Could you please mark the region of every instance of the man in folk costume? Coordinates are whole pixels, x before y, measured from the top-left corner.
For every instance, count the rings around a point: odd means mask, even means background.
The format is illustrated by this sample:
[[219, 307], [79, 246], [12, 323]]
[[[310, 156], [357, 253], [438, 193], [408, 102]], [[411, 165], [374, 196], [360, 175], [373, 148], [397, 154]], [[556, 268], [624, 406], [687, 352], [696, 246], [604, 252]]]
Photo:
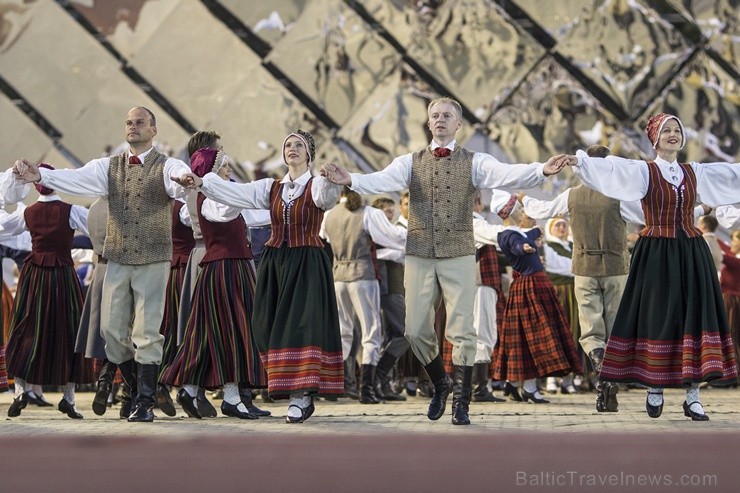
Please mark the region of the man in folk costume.
[[662, 113], [649, 118], [646, 133], [657, 153], [655, 161], [630, 160], [617, 157], [595, 158], [582, 151], [567, 159], [584, 184], [610, 197], [628, 201], [641, 200], [646, 226], [642, 231], [633, 251], [629, 275], [606, 349], [600, 376], [609, 382], [636, 382], [647, 386], [646, 412], [652, 418], [660, 417], [663, 407], [663, 387], [686, 388], [683, 414], [695, 421], [709, 420], [700, 401], [699, 386], [702, 381], [737, 378], [737, 371], [732, 343], [718, 280], [708, 247], [694, 223], [692, 212], [697, 200], [713, 207], [736, 203], [740, 186], [740, 165], [727, 163], [678, 163], [677, 157], [685, 142], [685, 131], [677, 116]]
[[164, 309], [165, 293], [172, 251], [171, 228], [172, 199], [184, 195], [184, 189], [169, 178], [187, 174], [191, 169], [182, 161], [162, 155], [152, 145], [157, 130], [155, 117], [151, 111], [142, 107], [135, 107], [128, 112], [125, 122], [125, 137], [131, 149], [119, 155], [95, 159], [78, 169], [40, 171], [38, 167], [25, 160], [16, 161], [14, 171], [22, 181], [41, 184], [76, 196], [109, 196], [109, 214], [103, 255], [109, 260], [103, 288], [103, 300], [101, 318], [108, 360], [117, 365], [136, 398], [129, 422], [151, 422], [154, 418], [152, 411], [155, 401], [158, 368], [162, 358], [163, 338], [159, 332]]
[[430, 404], [427, 416], [432, 420], [438, 420], [444, 413], [450, 388], [433, 325], [434, 308], [443, 297], [447, 312], [446, 337], [453, 344], [454, 382], [452, 423], [465, 426], [470, 423], [468, 412], [477, 339], [473, 325], [473, 313], [475, 261], [472, 212], [477, 189], [508, 187], [528, 188], [540, 185], [547, 175], [555, 174], [563, 168], [562, 157], [553, 157], [546, 164], [535, 163], [525, 166], [513, 166], [501, 163], [490, 155], [474, 152], [457, 145], [455, 134], [462, 126], [462, 108], [458, 102], [449, 98], [442, 98], [431, 102], [428, 108], [428, 127], [433, 137], [431, 144], [416, 152], [397, 157], [386, 169], [367, 175], [351, 173], [331, 163], [322, 166], [322, 173], [336, 183], [346, 185], [359, 193], [372, 194], [410, 189], [409, 233], [407, 242], [405, 279], [407, 290], [406, 335], [417, 358], [421, 361], [435, 386], [435, 394]]
[[333, 273], [343, 345], [343, 357], [350, 354], [353, 338], [355, 317], [359, 320], [362, 333], [362, 381], [359, 400], [363, 404], [378, 404], [382, 400], [375, 393], [375, 372], [379, 362], [382, 342], [382, 327], [380, 308], [380, 288], [373, 258], [373, 243], [390, 247], [396, 250], [403, 250], [407, 232], [392, 225], [383, 211], [364, 205], [359, 194], [345, 188], [339, 205], [325, 214], [324, 226], [326, 238], [331, 244], [334, 258]]
[[[479, 194], [476, 200], [473, 216], [473, 226], [476, 245], [476, 283], [477, 287], [474, 305], [474, 324], [477, 335], [477, 346], [472, 381], [472, 401], [477, 402], [504, 402], [505, 400], [493, 395], [488, 387], [492, 356], [498, 337], [498, 329], [497, 318], [501, 316], [497, 309], [500, 305], [499, 300], [502, 295], [501, 276], [499, 270], [497, 243], [497, 236], [504, 229], [502, 225], [493, 225], [482, 216], [483, 205]], [[491, 211], [504, 218], [513, 207], [516, 197], [504, 192], [494, 190], [490, 206]]]

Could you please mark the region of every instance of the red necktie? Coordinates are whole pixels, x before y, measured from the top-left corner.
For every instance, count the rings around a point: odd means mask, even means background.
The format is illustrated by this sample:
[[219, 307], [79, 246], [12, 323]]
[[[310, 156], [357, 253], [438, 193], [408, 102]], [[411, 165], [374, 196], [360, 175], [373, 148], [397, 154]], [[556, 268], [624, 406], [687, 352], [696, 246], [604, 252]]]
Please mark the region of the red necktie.
[[433, 153], [435, 157], [445, 157], [449, 156], [451, 152], [449, 148], [443, 147], [439, 147], [434, 149]]
[[133, 165], [140, 165], [142, 164], [140, 160], [137, 156], [133, 155], [134, 156], [130, 156], [129, 159], [128, 164]]

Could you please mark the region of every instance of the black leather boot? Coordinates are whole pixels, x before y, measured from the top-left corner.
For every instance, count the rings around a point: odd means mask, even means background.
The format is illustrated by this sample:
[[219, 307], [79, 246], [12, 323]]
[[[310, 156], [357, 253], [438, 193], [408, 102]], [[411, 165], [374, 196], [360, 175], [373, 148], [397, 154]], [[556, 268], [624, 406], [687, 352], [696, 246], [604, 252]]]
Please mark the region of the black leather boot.
[[113, 381], [118, 365], [115, 364], [106, 359], [103, 362], [98, 379], [96, 390], [92, 405], [92, 409], [96, 415], [104, 415], [107, 409], [108, 398], [113, 388]]
[[131, 399], [131, 410], [135, 405], [135, 403], [138, 392], [137, 375], [138, 370], [136, 362], [132, 359], [119, 364], [118, 367], [124, 380], [128, 386]]
[[381, 357], [375, 371], [375, 391], [378, 398], [388, 401], [405, 401], [406, 397], [394, 391], [390, 381], [390, 373], [396, 361], [396, 357], [389, 353], [385, 352]]
[[121, 405], [119, 412], [120, 419], [127, 419], [131, 413], [132, 408], [132, 404], [133, 398], [128, 384], [124, 382], [121, 386], [121, 393], [120, 397]]
[[469, 406], [472, 390], [472, 382], [473, 366], [454, 366], [454, 371], [452, 425], [470, 425], [469, 414]]
[[449, 377], [445, 371], [441, 355], [439, 355], [428, 364], [424, 366], [431, 380], [434, 384], [435, 390], [434, 395], [430, 402], [427, 415], [430, 420], [439, 420], [444, 413], [446, 406], [446, 401], [451, 389], [451, 383]]
[[600, 374], [603, 362], [605, 352], [604, 348], [596, 348], [589, 352], [588, 356], [591, 362], [593, 368], [596, 374]]
[[619, 388], [616, 383], [606, 382], [600, 380], [598, 384], [596, 404], [596, 408], [598, 412], [618, 412], [618, 406], [617, 395]]
[[375, 365], [363, 364], [361, 369], [362, 373], [362, 382], [360, 390], [359, 402], [362, 404], [380, 404], [381, 400], [375, 395], [373, 382], [375, 370]]
[[505, 402], [505, 399], [495, 397], [488, 388], [489, 376], [489, 363], [475, 363], [473, 367], [472, 382], [473, 389], [472, 392], [472, 400], [475, 402]]
[[344, 396], [354, 400], [359, 400], [359, 394], [357, 390], [357, 383], [355, 375], [355, 361], [354, 357], [350, 357], [344, 360]]
[[155, 419], [152, 410], [155, 404], [158, 374], [159, 365], [155, 364], [139, 364], [137, 377], [138, 389], [134, 407], [128, 419], [129, 422], [151, 422]]

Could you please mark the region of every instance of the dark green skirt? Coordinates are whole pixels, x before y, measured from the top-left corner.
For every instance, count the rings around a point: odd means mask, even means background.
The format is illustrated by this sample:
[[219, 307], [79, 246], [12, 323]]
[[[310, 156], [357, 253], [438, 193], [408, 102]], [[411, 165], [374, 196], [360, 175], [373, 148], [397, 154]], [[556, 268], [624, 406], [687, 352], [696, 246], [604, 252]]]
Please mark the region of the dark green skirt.
[[737, 375], [733, 346], [717, 275], [707, 244], [702, 237], [688, 238], [680, 232], [678, 239], [642, 237], [637, 241], [626, 286], [607, 347], [601, 374], [601, 379], [618, 382], [636, 382], [651, 387], [686, 387], [693, 383], [721, 379], [735, 379]]
[[268, 375], [268, 391], [273, 398], [286, 398], [294, 391], [303, 391], [313, 395], [333, 396], [342, 395], [344, 389], [342, 348], [341, 343], [336, 299], [330, 260], [323, 249], [314, 247], [290, 248], [284, 245], [279, 248], [266, 247], [262, 256], [258, 272], [252, 326], [257, 347]]

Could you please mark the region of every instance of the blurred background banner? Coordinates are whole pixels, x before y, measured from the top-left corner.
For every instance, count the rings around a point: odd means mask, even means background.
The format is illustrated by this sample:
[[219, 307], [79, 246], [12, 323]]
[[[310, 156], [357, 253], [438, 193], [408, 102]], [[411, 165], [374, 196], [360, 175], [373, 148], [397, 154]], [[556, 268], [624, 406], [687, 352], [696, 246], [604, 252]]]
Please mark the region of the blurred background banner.
[[[132, 106], [145, 105], [158, 117], [157, 147], [184, 160], [188, 135], [203, 129], [217, 129], [242, 181], [284, 173], [279, 148], [286, 133], [300, 127], [316, 135], [318, 163], [332, 159], [351, 169], [368, 172], [386, 167], [395, 156], [422, 148], [431, 138], [425, 126], [427, 102], [444, 94], [462, 103], [466, 125], [457, 136], [470, 149], [488, 152], [508, 163], [529, 163], [600, 142], [624, 157], [655, 157], [642, 129], [650, 115], [664, 110], [680, 116], [689, 139], [681, 159], [696, 161], [740, 161], [740, 117], [738, 0], [497, 0], [57, 0], [0, 0], [0, 99], [1, 169], [6, 169], [20, 156], [69, 168], [122, 149], [124, 115]], [[569, 171], [538, 193], [549, 197], [576, 180]]]

